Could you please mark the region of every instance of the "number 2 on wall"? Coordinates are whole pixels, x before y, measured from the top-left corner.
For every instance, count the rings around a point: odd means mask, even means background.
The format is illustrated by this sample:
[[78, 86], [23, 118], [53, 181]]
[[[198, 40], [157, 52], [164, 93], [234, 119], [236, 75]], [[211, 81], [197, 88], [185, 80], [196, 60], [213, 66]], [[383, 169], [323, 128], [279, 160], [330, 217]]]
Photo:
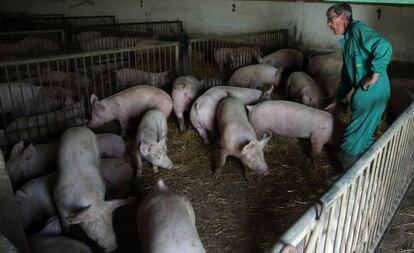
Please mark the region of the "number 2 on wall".
[[232, 4], [232, 11], [235, 12], [236, 5], [234, 4]]
[[140, 2], [140, 7], [143, 7], [143, 0], [138, 1]]

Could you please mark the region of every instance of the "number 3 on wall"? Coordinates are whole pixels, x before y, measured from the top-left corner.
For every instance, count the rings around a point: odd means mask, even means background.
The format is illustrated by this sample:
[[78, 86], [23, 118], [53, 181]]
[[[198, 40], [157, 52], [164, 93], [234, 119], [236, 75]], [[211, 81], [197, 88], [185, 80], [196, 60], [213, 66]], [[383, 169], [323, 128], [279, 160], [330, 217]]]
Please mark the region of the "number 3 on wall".
[[143, 7], [143, 0], [138, 1], [140, 2], [140, 7]]

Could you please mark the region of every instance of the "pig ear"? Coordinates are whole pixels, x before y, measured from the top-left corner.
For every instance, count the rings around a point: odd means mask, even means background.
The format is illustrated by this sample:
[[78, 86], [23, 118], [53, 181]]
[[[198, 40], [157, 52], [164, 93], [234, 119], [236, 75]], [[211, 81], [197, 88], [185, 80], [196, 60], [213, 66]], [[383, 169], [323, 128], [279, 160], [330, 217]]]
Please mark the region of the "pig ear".
[[23, 153], [23, 156], [25, 160], [30, 160], [36, 152], [36, 150], [32, 143], [30, 143], [26, 148]]
[[94, 217], [93, 212], [93, 208], [92, 210], [91, 206], [88, 206], [77, 213], [70, 219], [69, 223], [72, 224], [77, 224], [81, 223], [85, 221], [92, 220]]
[[10, 158], [14, 158], [20, 153], [24, 150], [24, 143], [23, 141], [19, 141], [17, 144], [16, 143], [12, 149], [10, 156]]
[[141, 142], [139, 149], [140, 147], [140, 153], [144, 156], [148, 156], [150, 152], [150, 144], [143, 142]]
[[251, 111], [253, 107], [252, 105], [246, 105], [246, 108], [249, 114], [250, 114]]
[[46, 224], [38, 234], [45, 236], [49, 236], [60, 235], [62, 234], [62, 230], [59, 219], [57, 216], [53, 216], [48, 220], [47, 220]]
[[159, 140], [157, 144], [160, 145], [165, 145], [166, 147], [166, 136], [165, 136], [163, 137], [162, 137], [160, 141]]
[[296, 248], [297, 247], [295, 247], [291, 245], [287, 245], [279, 252], [284, 253], [296, 253], [298, 252]]
[[135, 198], [133, 197], [129, 197], [126, 199], [118, 199], [114, 200], [106, 201], [104, 203], [106, 207], [112, 210], [112, 211], [121, 206], [123, 206], [128, 204], [135, 200]]
[[95, 103], [98, 102], [99, 102], [99, 101], [98, 97], [94, 94], [92, 94], [90, 98], [90, 102], [93, 107]]
[[257, 141], [251, 141], [243, 147], [241, 153], [244, 154], [250, 153], [254, 150], [257, 145]]
[[285, 68], [278, 68], [276, 72], [276, 75], [274, 76], [278, 77], [278, 75], [281, 75], [283, 73], [284, 69]]
[[263, 138], [259, 141], [260, 145], [264, 146], [263, 147], [269, 142], [272, 137], [272, 135], [267, 132], [263, 135]]
[[303, 95], [302, 99], [303, 103], [304, 104], [306, 105], [311, 104], [312, 100], [312, 97], [307, 95]]

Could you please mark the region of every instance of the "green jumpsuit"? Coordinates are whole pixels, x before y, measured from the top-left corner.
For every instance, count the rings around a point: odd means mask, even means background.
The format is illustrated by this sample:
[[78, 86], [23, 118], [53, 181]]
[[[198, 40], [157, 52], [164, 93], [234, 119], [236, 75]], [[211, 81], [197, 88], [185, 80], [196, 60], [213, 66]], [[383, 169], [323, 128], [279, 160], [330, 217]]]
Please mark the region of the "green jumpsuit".
[[[359, 21], [353, 21], [347, 31], [344, 37], [340, 42], [343, 49], [343, 64], [340, 83], [338, 89], [338, 98], [342, 99], [354, 88], [355, 91], [351, 101], [352, 116], [349, 124], [345, 130], [341, 146], [342, 151], [353, 156], [361, 155], [373, 142], [373, 135], [384, 111], [390, 95], [390, 85], [388, 76], [386, 70], [391, 59], [392, 51], [391, 44], [380, 34]], [[368, 75], [371, 76], [373, 72], [381, 74], [376, 84], [369, 85], [368, 90], [364, 90], [360, 84], [363, 78]]]

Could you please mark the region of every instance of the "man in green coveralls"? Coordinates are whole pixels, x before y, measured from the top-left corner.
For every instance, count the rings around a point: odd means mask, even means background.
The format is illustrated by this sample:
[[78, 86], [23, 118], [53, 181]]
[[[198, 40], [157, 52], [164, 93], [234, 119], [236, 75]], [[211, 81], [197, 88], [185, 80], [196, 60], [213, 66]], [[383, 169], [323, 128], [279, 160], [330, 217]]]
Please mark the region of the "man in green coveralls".
[[332, 30], [335, 35], [344, 35], [344, 38], [339, 40], [343, 50], [343, 63], [340, 81], [336, 100], [325, 109], [334, 113], [337, 106], [342, 98], [344, 98], [354, 87], [354, 92], [351, 101], [352, 116], [348, 126], [345, 130], [341, 146], [343, 157], [343, 166], [344, 170], [348, 169], [368, 148], [373, 142], [373, 135], [378, 125], [385, 108], [390, 95], [390, 84], [386, 69], [391, 59], [392, 52], [392, 48], [388, 40], [365, 24], [359, 21], [353, 20], [351, 6], [346, 3], [338, 3], [328, 8], [326, 12], [328, 27]]

